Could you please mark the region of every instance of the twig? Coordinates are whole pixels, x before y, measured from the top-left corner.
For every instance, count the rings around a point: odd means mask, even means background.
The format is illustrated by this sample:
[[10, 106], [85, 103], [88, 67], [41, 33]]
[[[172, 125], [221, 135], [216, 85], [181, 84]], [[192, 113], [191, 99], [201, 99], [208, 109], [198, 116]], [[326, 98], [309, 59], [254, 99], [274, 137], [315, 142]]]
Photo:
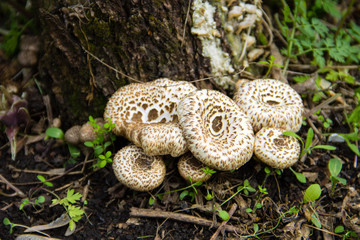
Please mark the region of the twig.
[[[199, 225], [220, 227], [222, 225], [219, 223], [213, 223], [213, 221], [199, 217], [197, 217], [190, 215], [179, 213], [164, 211], [157, 209], [156, 210], [140, 208], [133, 207], [131, 208], [130, 209], [130, 216], [135, 217], [140, 217], [161, 218], [168, 218], [174, 220], [191, 223]], [[237, 227], [228, 225], [224, 225], [224, 230], [232, 232], [234, 232], [240, 229]]]
[[124, 77], [128, 78], [136, 82], [141, 82], [141, 81], [127, 75], [113, 67], [106, 63], [90, 52], [83, 47], [83, 50], [92, 57], [99, 62], [110, 69], [117, 73], [118, 73]]
[[228, 215], [229, 213], [229, 219], [225, 221], [223, 221], [216, 231], [212, 236], [210, 239], [211, 240], [216, 240], [217, 237], [222, 230], [223, 230], [227, 223], [230, 219], [234, 213], [237, 208], [238, 207], [236, 203], [233, 203], [230, 209]]
[[25, 198], [26, 196], [21, 190], [16, 187], [11, 183], [4, 177], [3, 178], [2, 174], [0, 174], [0, 180], [3, 182], [16, 192], [15, 196], [19, 196], [20, 197]]
[[185, 39], [186, 31], [186, 25], [189, 17], [191, 5], [192, 0], [189, 0], [188, 9], [187, 7], [187, 12], [184, 24], [184, 28], [182, 38], [181, 46], [182, 48]]

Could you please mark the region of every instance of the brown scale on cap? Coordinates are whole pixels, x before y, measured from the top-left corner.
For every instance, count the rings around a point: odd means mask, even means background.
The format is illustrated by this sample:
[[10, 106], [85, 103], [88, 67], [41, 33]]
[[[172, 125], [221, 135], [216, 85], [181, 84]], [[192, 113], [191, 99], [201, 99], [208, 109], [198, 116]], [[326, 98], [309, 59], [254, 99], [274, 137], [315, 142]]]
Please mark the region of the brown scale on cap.
[[196, 182], [201, 181], [203, 182], [208, 180], [211, 176], [210, 175], [205, 173], [202, 169], [206, 167], [206, 165], [201, 162], [194, 157], [194, 156], [189, 152], [185, 154], [179, 159], [177, 166], [178, 166], [178, 170], [180, 174], [185, 180], [189, 182], [190, 181], [189, 177], [190, 177], [192, 182]]
[[134, 145], [130, 145], [123, 148], [117, 152], [113, 159], [113, 170], [118, 180], [126, 186], [134, 190], [139, 191], [149, 191], [156, 188], [163, 182], [166, 172], [166, 168], [164, 162], [160, 156], [147, 156], [140, 147]]
[[[146, 152], [150, 155], [159, 154], [163, 155], [170, 154], [174, 156], [178, 156], [186, 152], [178, 150], [186, 148], [185, 142], [183, 138], [182, 133], [176, 124], [178, 121], [176, 109], [179, 101], [189, 93], [197, 89], [191, 83], [184, 81], [174, 81], [164, 78], [150, 82], [130, 84], [121, 88], [112, 95], [107, 104], [104, 115], [104, 119], [110, 118], [116, 125], [113, 130], [115, 134], [123, 136], [127, 138], [138, 146], [143, 147], [141, 142], [146, 141]], [[149, 133], [153, 134], [152, 140], [163, 139], [159, 142], [165, 141], [163, 134], [170, 131], [172, 133], [172, 137], [176, 139], [171, 145], [178, 141], [178, 145], [174, 146], [170, 149], [165, 149], [165, 152], [160, 152], [159, 149], [154, 149], [154, 154], [149, 146], [159, 147], [156, 143], [150, 143], [147, 137]], [[168, 126], [161, 130], [160, 123], [176, 123]], [[149, 129], [154, 124], [154, 130]], [[183, 143], [185, 145], [179, 146]], [[145, 128], [143, 131], [141, 128]]]
[[302, 121], [302, 115], [304, 111], [304, 107], [300, 95], [288, 85], [279, 81], [271, 79], [259, 79], [257, 80], [247, 82], [245, 81], [241, 83], [234, 95], [234, 100], [245, 114], [249, 117], [255, 132], [259, 131], [263, 127], [275, 127], [282, 128], [288, 131], [292, 131], [296, 132], [301, 129]]
[[250, 123], [247, 117], [231, 99], [222, 93], [212, 90], [200, 90], [191, 93], [181, 100], [177, 109], [179, 118], [179, 122], [184, 134], [189, 149], [195, 157], [209, 167], [220, 170], [230, 170], [237, 169], [248, 161], [251, 157], [253, 152], [254, 138], [254, 134]]
[[255, 136], [255, 140], [254, 153], [259, 160], [270, 166], [274, 168], [280, 169], [284, 169], [290, 167], [298, 161], [300, 152], [300, 144], [296, 138], [294, 137], [285, 136], [282, 134], [285, 130], [277, 128], [270, 128], [266, 127], [258, 131]]

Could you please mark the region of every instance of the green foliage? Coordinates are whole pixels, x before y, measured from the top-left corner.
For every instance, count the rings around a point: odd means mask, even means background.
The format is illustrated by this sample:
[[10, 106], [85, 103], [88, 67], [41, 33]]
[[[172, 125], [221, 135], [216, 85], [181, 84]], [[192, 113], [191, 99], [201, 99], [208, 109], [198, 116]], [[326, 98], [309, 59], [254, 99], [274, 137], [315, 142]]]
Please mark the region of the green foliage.
[[307, 137], [305, 143], [304, 142], [300, 136], [293, 132], [289, 131], [287, 131], [283, 132], [283, 135], [288, 136], [296, 137], [301, 143], [302, 147], [302, 152], [301, 150], [300, 159], [303, 155], [307, 154], [310, 154], [312, 149], [319, 149], [332, 150], [336, 150], [336, 147], [328, 145], [321, 145], [311, 146], [313, 141], [313, 134], [314, 136], [313, 129], [311, 128], [309, 128], [307, 133]]
[[290, 167], [289, 168], [296, 177], [298, 181], [302, 183], [306, 183], [307, 181], [305, 176], [301, 173], [297, 172]]
[[[280, 21], [277, 17], [277, 22], [281, 32], [288, 44], [286, 49], [282, 49], [281, 52], [288, 57], [284, 69], [286, 71], [290, 58], [296, 58], [302, 55], [312, 56], [312, 64], [321, 68], [327, 65], [326, 55], [332, 60], [342, 63], [358, 63], [360, 58], [360, 51], [353, 36], [359, 36], [359, 27], [354, 23], [350, 24], [350, 27], [341, 29], [334, 27], [330, 27], [320, 19], [321, 10], [335, 17], [340, 17], [340, 13], [336, 8], [336, 2], [332, 0], [318, 0], [308, 8], [306, 0], [294, 0], [294, 10], [291, 10], [288, 4], [283, 0], [283, 19]], [[351, 33], [349, 34], [350, 29]]]
[[59, 128], [48, 128], [45, 133], [46, 133], [47, 136], [50, 137], [58, 139], [64, 140], [64, 132]]
[[340, 182], [341, 184], [346, 185], [347, 183], [346, 179], [337, 176], [340, 174], [342, 168], [342, 164], [340, 160], [336, 158], [333, 158], [329, 160], [328, 167], [330, 174], [330, 179], [332, 183], [332, 193], [334, 193], [335, 188], [337, 184], [338, 183]]
[[[107, 148], [111, 146], [116, 137], [111, 132], [111, 131], [115, 126], [115, 124], [111, 122], [111, 121], [110, 117], [107, 122], [102, 126], [97, 123], [95, 119], [91, 116], [89, 116], [89, 123], [93, 128], [93, 129], [96, 134], [96, 139], [92, 141], [88, 141], [83, 144], [89, 148], [93, 148], [95, 157], [98, 159], [97, 163], [93, 165], [93, 167], [104, 168], [108, 163], [112, 163], [112, 153], [111, 151], [107, 151]], [[106, 140], [106, 136], [110, 136], [110, 140]]]
[[268, 69], [264, 77], [264, 78], [268, 77], [268, 76], [270, 73], [272, 68], [274, 67], [278, 67], [282, 68], [283, 66], [278, 64], [274, 64], [275, 58], [272, 54], [271, 56], [270, 56], [268, 61], [259, 61], [259, 63], [264, 64], [268, 66]]
[[52, 199], [52, 204], [57, 205], [55, 204], [59, 204], [63, 206], [68, 214], [70, 218], [69, 227], [70, 230], [74, 230], [76, 226], [76, 222], [78, 222], [85, 214], [85, 212], [82, 207], [76, 205], [80, 200], [82, 196], [80, 193], [74, 193], [74, 189], [69, 189], [65, 198], [63, 198], [57, 197], [56, 199]]
[[7, 33], [3, 38], [1, 43], [0, 44], [0, 48], [4, 50], [5, 54], [10, 57], [14, 55], [18, 50], [21, 36], [27, 27], [31, 24], [32, 24], [32, 20], [29, 21], [22, 26], [14, 19], [11, 24], [10, 29]]
[[53, 183], [52, 183], [48, 181], [46, 181], [45, 177], [44, 177], [41, 175], [37, 175], [38, 180], [42, 182], [43, 184], [44, 185], [49, 187], [53, 187]]
[[318, 199], [321, 195], [321, 188], [319, 184], [311, 184], [306, 190], [303, 198], [303, 202], [305, 203], [312, 202]]

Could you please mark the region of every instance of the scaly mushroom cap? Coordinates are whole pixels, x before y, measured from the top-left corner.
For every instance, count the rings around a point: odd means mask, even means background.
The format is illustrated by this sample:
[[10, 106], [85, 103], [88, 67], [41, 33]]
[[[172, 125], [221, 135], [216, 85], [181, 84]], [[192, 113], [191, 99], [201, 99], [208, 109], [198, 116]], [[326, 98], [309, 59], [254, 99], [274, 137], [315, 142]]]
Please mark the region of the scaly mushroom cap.
[[[178, 123], [176, 108], [178, 102], [189, 93], [197, 89], [191, 83], [184, 81], [174, 81], [164, 78], [150, 82], [129, 84], [116, 91], [109, 100], [105, 109], [104, 119], [110, 118], [115, 124], [114, 133], [125, 137], [136, 144], [137, 146], [146, 148], [147, 154], [152, 155], [159, 154], [164, 155], [169, 153], [174, 156], [179, 156], [179, 149], [186, 148], [186, 145], [180, 146], [173, 146], [175, 149], [165, 149], [166, 151], [162, 152], [158, 150], [153, 153], [149, 151], [155, 143], [150, 143], [146, 140], [146, 146], [142, 146], [141, 139], [145, 139], [149, 132], [160, 135], [152, 135], [153, 141], [160, 139], [160, 143], [166, 140], [162, 134], [169, 131], [169, 127], [166, 125], [162, 131], [160, 123]], [[173, 141], [177, 141], [179, 144], [184, 142], [181, 131], [178, 129], [172, 132]], [[145, 127], [144, 132], [147, 132], [141, 134], [141, 127]], [[149, 130], [154, 123], [154, 130]]]
[[237, 169], [248, 161], [252, 157], [254, 142], [254, 134], [250, 123], [245, 114], [241, 112], [240, 108], [227, 96], [217, 91], [205, 89], [193, 92], [188, 95], [180, 101], [177, 108], [180, 125], [184, 133], [189, 149], [195, 157], [209, 167], [220, 170], [230, 170]]
[[134, 190], [141, 191], [149, 191], [156, 188], [163, 182], [166, 172], [166, 168], [164, 162], [160, 156], [148, 156], [144, 153], [142, 149], [134, 145], [130, 145], [123, 148], [117, 152], [113, 159], [113, 165], [112, 165], [115, 175], [120, 182], [126, 186]]
[[205, 173], [202, 169], [206, 167], [206, 165], [201, 162], [194, 157], [189, 151], [188, 153], [184, 154], [179, 160], [177, 166], [180, 174], [185, 180], [189, 182], [190, 181], [189, 177], [190, 177], [192, 182], [194, 183], [200, 181], [204, 182], [208, 180], [211, 176], [210, 175]]
[[292, 131], [296, 132], [301, 129], [302, 121], [302, 116], [304, 108], [301, 98], [297, 92], [288, 85], [279, 81], [271, 79], [259, 79], [253, 81], [243, 82], [239, 87], [235, 93], [233, 98], [239, 107], [243, 110], [250, 120], [255, 132], [259, 131], [263, 127], [275, 127], [282, 128], [288, 131]]
[[286, 130], [277, 128], [269, 128], [265, 127], [256, 133], [255, 138], [254, 154], [259, 160], [272, 167], [272, 168], [283, 169], [290, 167], [298, 161], [300, 152], [300, 144], [295, 137], [284, 136], [282, 133]]
[[163, 123], [143, 124], [139, 125], [132, 130], [131, 134], [131, 138], [134, 144], [142, 147], [145, 153], [150, 156], [159, 155], [165, 155], [169, 154], [173, 157], [177, 157], [182, 155], [188, 151], [185, 140], [183, 136], [183, 133], [178, 123]]

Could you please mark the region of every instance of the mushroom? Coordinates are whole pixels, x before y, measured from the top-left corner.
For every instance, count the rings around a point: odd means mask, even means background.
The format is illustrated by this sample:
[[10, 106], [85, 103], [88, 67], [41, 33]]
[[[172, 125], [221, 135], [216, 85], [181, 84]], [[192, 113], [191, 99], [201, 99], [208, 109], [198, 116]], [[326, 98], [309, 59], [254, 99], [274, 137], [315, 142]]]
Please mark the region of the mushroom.
[[80, 132], [81, 126], [79, 125], [74, 125], [74, 126], [67, 130], [65, 133], [64, 137], [65, 141], [73, 145], [77, 145], [80, 144]]
[[197, 182], [201, 181], [203, 182], [208, 180], [211, 176], [211, 175], [205, 173], [203, 169], [204, 167], [205, 169], [206, 165], [199, 161], [189, 152], [180, 157], [180, 158], [177, 165], [179, 173], [185, 180], [189, 182], [191, 178], [192, 183], [193, 182]]
[[[146, 148], [147, 155], [161, 155], [170, 154], [174, 156], [178, 156], [186, 152], [186, 147], [181, 130], [177, 128], [176, 124], [171, 125], [163, 125], [165, 129], [162, 129], [161, 124], [168, 123], [177, 123], [178, 119], [176, 109], [178, 102], [189, 93], [197, 89], [191, 83], [184, 81], [174, 81], [164, 78], [150, 82], [142, 83], [133, 83], [125, 86], [116, 91], [109, 100], [105, 108], [104, 119], [110, 118], [115, 124], [113, 131], [116, 135], [124, 136], [138, 146]], [[173, 139], [179, 143], [184, 143], [182, 147], [176, 146], [170, 143], [169, 148], [161, 147], [167, 151], [161, 152], [159, 148], [156, 152], [150, 152], [154, 143], [149, 143], [147, 137], [151, 131], [154, 135], [152, 137], [154, 142], [158, 139], [164, 139], [160, 142], [166, 141], [166, 137], [163, 134], [172, 130]], [[145, 140], [147, 146], [141, 146]], [[179, 153], [179, 148], [185, 149]], [[154, 127], [153, 131], [148, 129]]]
[[[94, 141], [97, 137], [97, 135], [95, 131], [94, 130], [93, 126], [88, 122], [85, 122], [81, 127], [79, 135], [80, 135], [80, 141], [83, 142], [90, 141]], [[103, 126], [105, 122], [104, 119], [100, 118], [96, 118], [96, 123], [101, 127]], [[107, 136], [106, 134], [107, 139], [109, 138], [108, 134]]]
[[142, 147], [145, 153], [150, 156], [157, 155], [165, 155], [169, 154], [174, 157], [177, 157], [182, 155], [188, 151], [187, 149], [186, 142], [183, 136], [183, 132], [177, 123], [170, 122], [172, 123], [162, 123], [144, 124], [139, 126], [132, 130], [131, 138], [134, 144]]
[[272, 168], [283, 169], [290, 167], [298, 161], [300, 152], [300, 144], [298, 140], [294, 137], [286, 136], [282, 134], [285, 130], [278, 128], [265, 127], [256, 133], [255, 137], [254, 154], [259, 160], [272, 167]]
[[263, 127], [275, 127], [282, 128], [287, 131], [292, 131], [296, 132], [301, 129], [302, 121], [302, 115], [304, 111], [304, 107], [301, 98], [297, 92], [288, 85], [279, 81], [272, 79], [260, 79], [252, 81], [242, 81], [234, 95], [234, 100], [241, 109], [249, 118], [255, 132], [259, 131]]
[[177, 109], [180, 125], [183, 131], [189, 149], [197, 159], [209, 167], [220, 170], [230, 170], [237, 169], [248, 161], [251, 157], [253, 153], [254, 139], [254, 134], [250, 122], [246, 116], [234, 102], [230, 98], [223, 94], [214, 90], [208, 90], [204, 89], [190, 93], [179, 102]]
[[149, 191], [154, 189], [160, 185], [163, 181], [166, 173], [166, 168], [161, 156], [147, 156], [140, 147], [134, 145], [130, 145], [123, 148], [116, 153], [113, 159], [113, 163], [112, 167], [116, 177], [121, 183], [130, 188], [137, 191]]

